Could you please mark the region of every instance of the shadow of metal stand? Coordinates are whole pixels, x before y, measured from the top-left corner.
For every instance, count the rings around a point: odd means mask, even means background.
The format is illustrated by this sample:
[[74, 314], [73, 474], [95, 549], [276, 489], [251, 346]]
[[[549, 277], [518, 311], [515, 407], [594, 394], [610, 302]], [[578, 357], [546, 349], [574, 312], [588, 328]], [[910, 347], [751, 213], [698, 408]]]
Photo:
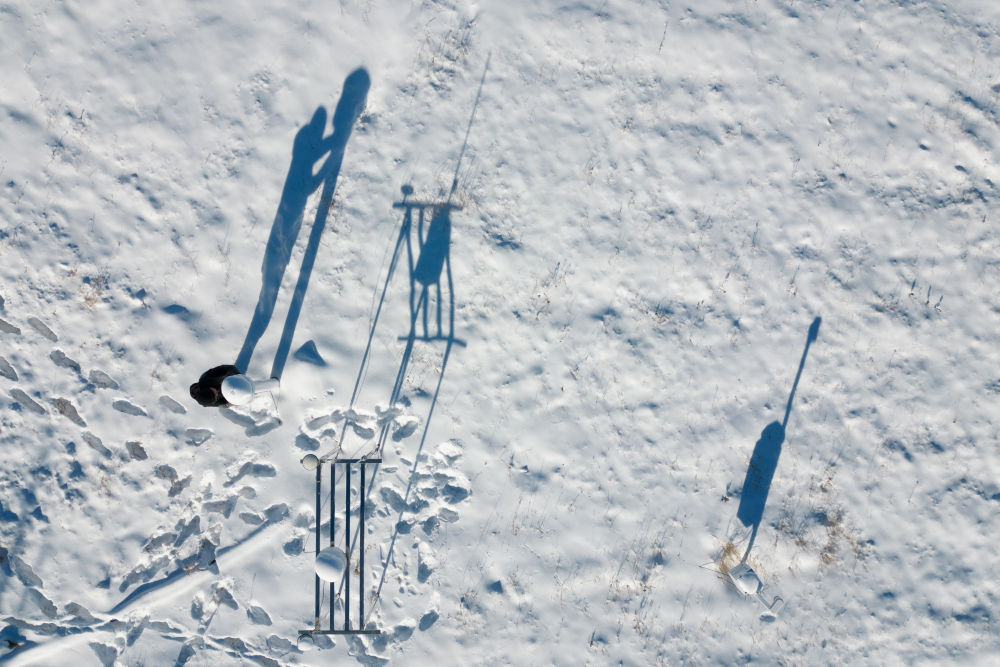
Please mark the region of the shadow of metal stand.
[[[317, 560], [325, 552], [336, 551], [343, 560], [341, 584], [343, 595], [343, 626], [336, 630], [336, 604], [339, 598], [336, 592], [337, 582], [329, 581], [329, 625], [325, 630], [322, 626], [322, 612], [323, 582], [317, 569], [315, 576], [315, 619], [313, 628], [299, 632], [299, 637], [318, 635], [347, 635], [382, 634], [381, 629], [365, 627], [365, 583], [366, 485], [366, 466], [381, 464], [382, 458], [323, 458], [316, 467], [316, 546]], [[322, 548], [322, 472], [325, 465], [330, 466], [330, 495], [329, 544], [326, 550]], [[359, 472], [358, 493], [360, 505], [357, 517], [358, 525], [357, 568], [353, 565], [351, 514], [352, 470], [355, 466]], [[343, 496], [344, 548], [341, 552], [335, 543], [336, 529], [337, 466], [341, 466], [343, 471]], [[352, 627], [351, 608], [352, 579], [357, 580], [357, 625]]]
[[[464, 342], [454, 338], [454, 313], [453, 280], [450, 261], [451, 227], [451, 210], [461, 210], [462, 206], [448, 202], [428, 202], [408, 199], [413, 189], [404, 185], [402, 201], [393, 203], [393, 207], [405, 210], [402, 228], [406, 240], [410, 283], [410, 331], [408, 335], [399, 338], [410, 343], [414, 341], [443, 341], [464, 346]], [[448, 313], [446, 334], [445, 329], [442, 279], [446, 282]], [[415, 230], [419, 257], [414, 261], [413, 234]], [[423, 336], [417, 334], [417, 321], [422, 323]], [[432, 294], [435, 298], [435, 307], [431, 310], [430, 303]], [[414, 216], [417, 220], [414, 231]], [[429, 322], [432, 317], [434, 326]]]

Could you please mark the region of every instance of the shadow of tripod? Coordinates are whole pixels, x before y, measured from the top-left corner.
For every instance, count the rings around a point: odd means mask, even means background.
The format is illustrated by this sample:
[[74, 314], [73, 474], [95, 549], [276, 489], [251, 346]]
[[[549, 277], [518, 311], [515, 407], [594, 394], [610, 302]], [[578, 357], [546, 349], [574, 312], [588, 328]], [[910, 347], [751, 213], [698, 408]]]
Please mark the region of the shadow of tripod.
[[[413, 191], [410, 186], [402, 186], [403, 200], [392, 205], [403, 210], [403, 218], [370, 330], [369, 337], [351, 398], [351, 408], [356, 401], [370, 361], [373, 342], [388, 290], [405, 249], [409, 288], [409, 332], [399, 338], [405, 345], [389, 398], [390, 407], [396, 404], [402, 397], [415, 344], [444, 342], [445, 346], [435, 388], [431, 395], [419, 443], [414, 456], [400, 514], [395, 524], [374, 599], [378, 599], [395, 546], [403, 513], [408, 505], [422, 451], [425, 445], [453, 346], [465, 347], [466, 343], [454, 336], [455, 322], [454, 283], [451, 266], [451, 211], [462, 208], [450, 202], [428, 202], [409, 199]], [[392, 435], [392, 420], [386, 420], [381, 426], [374, 446], [362, 459], [379, 458], [386, 443]], [[375, 486], [374, 473], [363, 494], [368, 495]], [[342, 444], [349, 425], [346, 420], [339, 439]], [[360, 536], [356, 534], [351, 536], [352, 552]]]

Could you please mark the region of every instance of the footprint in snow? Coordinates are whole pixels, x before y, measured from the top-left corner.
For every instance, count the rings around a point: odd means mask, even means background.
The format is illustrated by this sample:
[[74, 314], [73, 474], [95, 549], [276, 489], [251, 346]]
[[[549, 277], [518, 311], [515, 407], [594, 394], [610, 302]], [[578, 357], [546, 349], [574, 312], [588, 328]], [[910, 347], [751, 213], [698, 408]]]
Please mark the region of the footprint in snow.
[[181, 493], [185, 489], [189, 486], [193, 478], [189, 475], [173, 482], [168, 492], [168, 497], [175, 497]]
[[95, 435], [89, 432], [84, 432], [82, 435], [83, 440], [93, 449], [103, 456], [107, 458], [111, 457], [112, 453], [108, 448], [104, 446], [102, 440]]
[[195, 446], [199, 446], [214, 436], [213, 430], [201, 428], [189, 428], [184, 431], [185, 441], [189, 444]]
[[116, 410], [123, 413], [134, 416], [138, 416], [149, 417], [148, 413], [143, 409], [127, 400], [123, 399], [119, 399], [113, 402], [112, 407]]
[[224, 500], [213, 500], [202, 503], [202, 511], [209, 513], [217, 513], [222, 514], [225, 518], [229, 518], [236, 505], [238, 496], [234, 495]]
[[237, 516], [245, 523], [252, 526], [258, 526], [264, 523], [265, 519], [261, 514], [254, 512], [242, 512]]
[[58, 337], [49, 327], [36, 317], [30, 317], [28, 320], [28, 324], [44, 337], [53, 342], [58, 342]]
[[265, 609], [255, 604], [249, 603], [246, 610], [248, 618], [253, 624], [269, 626], [272, 625], [272, 621]]
[[229, 473], [229, 480], [223, 484], [224, 488], [234, 485], [245, 476], [260, 477], [272, 477], [276, 476], [276, 470], [274, 466], [266, 463], [245, 462], [235, 473]]
[[60, 414], [79, 426], [86, 427], [86, 423], [79, 414], [75, 406], [68, 399], [60, 398], [54, 398], [49, 400], [55, 407]]
[[[185, 407], [174, 399], [167, 395], [164, 395], [159, 398], [159, 402], [161, 406], [173, 413], [182, 415], [186, 414], [187, 411]], [[92, 383], [93, 379], [91, 379]]]
[[263, 411], [255, 411], [251, 414], [236, 410], [231, 407], [220, 408], [219, 413], [225, 418], [230, 421], [245, 429], [245, 434], [249, 437], [253, 437], [263, 435], [279, 427], [282, 423], [280, 419]]
[[365, 425], [356, 423], [351, 424], [353, 430], [358, 437], [364, 440], [369, 440], [375, 437], [376, 433], [375, 429]]
[[57, 366], [69, 369], [79, 374], [81, 373], [81, 367], [79, 363], [60, 350], [56, 349], [49, 354], [50, 358]]
[[392, 434], [392, 440], [398, 442], [412, 435], [417, 429], [419, 425], [419, 419], [412, 416], [403, 416], [394, 420], [396, 427]]
[[422, 616], [419, 622], [418, 627], [420, 631], [426, 631], [439, 619], [439, 613], [435, 610], [430, 610]]
[[11, 397], [21, 406], [26, 409], [40, 415], [48, 413], [43, 406], [33, 400], [30, 396], [20, 389], [16, 388], [10, 391]]
[[287, 541], [283, 546], [283, 550], [286, 555], [293, 557], [299, 556], [304, 551], [305, 547], [304, 538], [301, 536], [297, 536]]
[[376, 423], [381, 426], [402, 415], [404, 411], [401, 405], [389, 407], [381, 405], [376, 405]]
[[91, 371], [88, 378], [91, 384], [99, 388], [115, 390], [119, 389], [119, 384], [105, 372], [96, 369]]
[[89, 626], [98, 622], [98, 619], [86, 608], [75, 602], [71, 602], [65, 605], [65, 613], [71, 616], [70, 624], [78, 626]]
[[16, 335], [22, 334], [20, 328], [12, 324], [1, 318], [0, 319], [0, 332]]
[[153, 578], [160, 569], [169, 565], [170, 559], [169, 554], [163, 554], [153, 559], [143, 558], [141, 563], [131, 570], [123, 579], [118, 588], [119, 592], [124, 592], [134, 585], [147, 582]]
[[126, 448], [131, 459], [140, 461], [148, 459], [148, 454], [139, 441], [128, 441], [126, 444]]
[[300, 432], [297, 436], [295, 442], [295, 446], [304, 451], [315, 451], [319, 449], [320, 445], [320, 441], [304, 433]]
[[154, 467], [154, 475], [159, 478], [174, 482], [178, 479], [178, 475], [175, 469], [171, 466], [164, 464]]
[[173, 533], [165, 532], [148, 539], [142, 548], [144, 552], [153, 553], [163, 549], [166, 546], [177, 537]]
[[[333, 415], [329, 414], [324, 414], [307, 420], [304, 426], [303, 430], [312, 431], [318, 431], [327, 425], [334, 421]], [[338, 416], [342, 418], [342, 414]]]
[[132, 646], [136, 642], [143, 632], [148, 624], [150, 616], [146, 615], [137, 620], [131, 621], [126, 634], [126, 646]]
[[98, 642], [89, 642], [89, 645], [96, 655], [102, 667], [111, 667], [116, 663], [118, 655], [118, 650], [115, 646]]
[[0, 356], [0, 375], [8, 379], [16, 382], [18, 379], [18, 375], [13, 367], [4, 357]]
[[407, 620], [395, 626], [389, 638], [395, 643], [403, 642], [409, 639], [412, 635], [415, 629], [415, 623], [410, 619]]
[[17, 555], [9, 554], [5, 548], [0, 554], [4, 555], [6, 563], [11, 566], [13, 573], [22, 584], [27, 587], [42, 587], [43, 583], [41, 578], [36, 574], [31, 566]]
[[381, 497], [390, 508], [401, 515], [405, 512], [411, 514], [412, 518], [401, 519], [397, 525], [400, 532], [408, 533], [417, 524], [430, 536], [443, 523], [455, 523], [460, 516], [454, 507], [472, 495], [471, 484], [466, 476], [454, 467], [455, 462], [460, 458], [462, 450], [459, 444], [449, 440], [438, 447], [437, 451], [431, 456], [425, 470], [418, 469], [414, 474], [414, 491], [406, 499], [401, 492], [390, 484], [383, 485], [380, 490]]
[[200, 516], [196, 515], [187, 521], [180, 519], [175, 525], [176, 537], [174, 541], [174, 547], [178, 547], [186, 541], [188, 537], [201, 531], [200, 524]]
[[56, 605], [37, 589], [32, 587], [25, 590], [25, 598], [34, 603], [42, 612], [46, 616], [51, 619], [56, 617], [58, 613]]
[[245, 434], [250, 437], [262, 436], [276, 429], [281, 425], [281, 420], [274, 418], [266, 421], [251, 428], [246, 429]]
[[418, 567], [417, 578], [420, 583], [425, 583], [438, 565], [437, 560], [434, 556], [429, 545], [424, 542], [420, 542], [418, 546], [418, 551], [417, 555]]

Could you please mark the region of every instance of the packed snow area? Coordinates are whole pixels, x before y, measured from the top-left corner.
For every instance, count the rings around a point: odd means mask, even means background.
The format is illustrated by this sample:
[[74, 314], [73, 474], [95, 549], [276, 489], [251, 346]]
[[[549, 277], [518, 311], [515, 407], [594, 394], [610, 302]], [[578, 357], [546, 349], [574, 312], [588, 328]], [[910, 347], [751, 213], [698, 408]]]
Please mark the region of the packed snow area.
[[[0, 663], [14, 665], [361, 665], [994, 664], [1000, 656], [996, 535], [1000, 534], [1000, 232], [994, 212], [1000, 197], [1000, 4], [989, 0], [766, 0], [518, 2], [148, 2], [9, 0], [0, 4], [0, 650]], [[366, 626], [382, 635], [299, 635], [315, 627], [316, 528], [354, 546], [348, 571], [359, 563], [363, 495]], [[251, 379], [281, 378], [279, 390], [240, 407], [201, 408], [187, 390], [208, 368], [237, 362]], [[362, 491], [355, 467], [347, 533], [343, 496], [332, 497], [326, 463], [317, 517], [314, 475], [300, 459], [333, 455], [375, 457]], [[335, 584], [334, 620], [328, 585], [321, 586], [320, 627], [343, 623], [343, 589]], [[333, 551], [323, 576], [346, 567]]]

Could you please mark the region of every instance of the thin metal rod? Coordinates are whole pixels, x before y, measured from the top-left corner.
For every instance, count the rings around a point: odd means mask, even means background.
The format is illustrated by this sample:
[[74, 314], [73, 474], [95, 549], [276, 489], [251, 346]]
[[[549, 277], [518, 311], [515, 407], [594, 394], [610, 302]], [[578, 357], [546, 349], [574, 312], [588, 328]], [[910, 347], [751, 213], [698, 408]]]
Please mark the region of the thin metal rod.
[[468, 140], [479, 103], [481, 94], [490, 63], [491, 55], [489, 51], [487, 58], [482, 77], [479, 86], [463, 143], [456, 165], [455, 173], [449, 194], [449, 201], [457, 189], [459, 170], [467, 146]]
[[[320, 550], [321, 538], [321, 490], [322, 466], [317, 466], [316, 471], [316, 553], [318, 554]], [[318, 630], [320, 626], [320, 579], [317, 573], [314, 581], [315, 609], [315, 628]]]
[[345, 503], [345, 553], [346, 557], [345, 580], [345, 610], [344, 631], [350, 631], [350, 575], [351, 571], [350, 546], [351, 527], [350, 518], [351, 467], [349, 463], [346, 466]]
[[360, 463], [360, 500], [359, 535], [360, 539], [359, 562], [360, 566], [359, 575], [360, 582], [359, 587], [359, 629], [364, 628], [364, 602], [365, 592], [364, 578], [365, 574], [364, 563], [364, 557], [365, 547], [364, 543], [365, 531], [365, 463]]
[[[337, 508], [337, 465], [330, 463], [330, 546], [334, 546], [334, 539], [337, 534], [337, 526], [333, 520], [333, 515]], [[337, 596], [334, 584], [331, 580], [330, 585], [330, 629], [333, 630], [333, 623], [336, 610], [335, 602]]]
[[429, 208], [447, 207], [454, 210], [462, 210], [462, 206], [457, 204], [453, 204], [449, 202], [442, 202], [432, 201], [423, 202], [415, 200], [410, 200], [408, 199], [401, 202], [394, 202], [392, 205], [393, 208], [407, 209], [414, 208], [418, 209]]

